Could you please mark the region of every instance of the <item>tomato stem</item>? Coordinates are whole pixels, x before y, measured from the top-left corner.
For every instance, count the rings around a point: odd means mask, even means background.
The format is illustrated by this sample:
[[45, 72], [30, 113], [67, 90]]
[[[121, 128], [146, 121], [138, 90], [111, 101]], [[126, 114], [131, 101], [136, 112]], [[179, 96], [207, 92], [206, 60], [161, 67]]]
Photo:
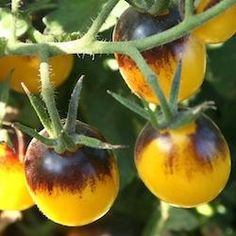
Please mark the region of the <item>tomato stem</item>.
[[12, 20], [11, 29], [11, 34], [9, 40], [10, 41], [12, 42], [10, 43], [15, 43], [17, 40], [16, 32], [17, 22], [17, 18], [18, 10], [20, 6], [21, 2], [21, 0], [12, 0], [11, 3]]
[[119, 0], [109, 0], [104, 6], [100, 13], [94, 21], [93, 23], [87, 32], [83, 37], [89, 40], [94, 40], [99, 31], [107, 18], [114, 7], [115, 7]]
[[56, 105], [54, 93], [54, 90], [51, 84], [50, 79], [49, 68], [48, 59], [48, 55], [46, 51], [42, 50], [40, 52], [41, 63], [40, 64], [40, 68], [41, 88], [41, 95], [46, 105], [50, 118], [51, 118], [54, 138], [58, 138], [60, 135], [63, 128], [61, 123], [59, 114], [57, 110]]
[[185, 0], [184, 15], [185, 19], [187, 19], [193, 15], [194, 11], [194, 7], [193, 0]]
[[236, 1], [234, 0], [224, 0], [215, 5], [202, 13], [188, 17], [188, 20], [185, 20], [179, 24], [163, 32], [147, 37], [147, 38], [123, 42], [118, 42], [90, 41], [83, 37], [79, 39], [65, 42], [32, 43], [27, 43], [19, 42], [12, 44], [8, 43], [6, 46], [1, 48], [3, 52], [7, 53], [11, 55], [32, 55], [38, 53], [39, 48], [47, 48], [48, 53], [52, 56], [62, 54], [76, 54], [80, 53], [85, 54], [102, 54], [115, 53], [126, 54], [129, 49], [134, 47], [141, 51], [150, 49], [167, 43], [182, 37], [194, 29], [203, 24], [209, 20], [232, 6]]
[[163, 92], [159, 83], [159, 81], [156, 75], [151, 69], [145, 60], [142, 56], [140, 52], [135, 48], [134, 48], [129, 52], [130, 56], [135, 62], [139, 68], [142, 72], [146, 80], [151, 87], [155, 93], [156, 96], [159, 100], [161, 108], [166, 120], [166, 122], [170, 121], [172, 117], [172, 112], [169, 105], [167, 100]]

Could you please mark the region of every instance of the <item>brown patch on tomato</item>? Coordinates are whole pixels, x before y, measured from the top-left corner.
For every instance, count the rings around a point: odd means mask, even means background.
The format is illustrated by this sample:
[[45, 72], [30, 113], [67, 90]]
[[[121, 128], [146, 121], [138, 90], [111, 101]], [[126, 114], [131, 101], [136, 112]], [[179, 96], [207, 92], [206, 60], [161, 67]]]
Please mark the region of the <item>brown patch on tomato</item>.
[[[105, 150], [90, 148], [85, 146], [78, 148], [78, 150], [72, 153], [70, 152], [66, 152], [62, 154], [58, 154], [54, 151], [38, 141], [34, 140], [30, 143], [26, 154], [25, 165], [26, 178], [29, 185], [33, 191], [44, 191], [52, 194], [54, 188], [60, 188], [62, 191], [77, 192], [81, 193], [88, 185], [93, 192], [96, 188], [96, 182], [107, 181], [107, 177], [112, 178], [112, 172], [115, 165], [115, 159], [109, 151]], [[88, 127], [85, 126], [81, 129], [87, 129], [82, 133], [84, 134], [97, 137], [96, 131], [94, 132]]]
[[187, 176], [191, 177], [193, 171], [199, 171], [203, 172], [209, 171], [213, 171], [213, 163], [216, 158], [220, 158], [224, 160], [227, 158], [227, 149], [225, 141], [219, 129], [207, 118], [203, 117], [196, 121], [196, 132], [188, 136], [190, 141], [189, 146], [185, 149], [192, 152], [192, 156], [198, 164], [197, 168], [194, 169], [189, 166]]
[[204, 6], [202, 10], [203, 12], [214, 6], [220, 2], [220, 0], [208, 0]]

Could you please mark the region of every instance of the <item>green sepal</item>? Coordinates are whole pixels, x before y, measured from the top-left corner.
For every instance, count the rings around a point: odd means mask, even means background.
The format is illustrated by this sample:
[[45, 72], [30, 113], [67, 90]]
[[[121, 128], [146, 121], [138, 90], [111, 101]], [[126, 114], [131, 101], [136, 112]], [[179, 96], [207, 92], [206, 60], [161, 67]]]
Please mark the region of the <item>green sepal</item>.
[[57, 140], [48, 138], [41, 135], [35, 130], [31, 128], [26, 126], [19, 123], [14, 123], [12, 126], [17, 128], [23, 132], [34, 138], [35, 138], [44, 144], [50, 147], [55, 147], [57, 144]]
[[211, 109], [216, 109], [215, 104], [213, 101], [207, 101], [209, 102], [205, 102], [192, 108], [186, 109], [188, 110], [179, 111], [172, 121], [168, 126], [168, 128], [178, 128], [186, 125], [198, 119], [206, 110]]
[[176, 71], [174, 77], [171, 87], [170, 96], [169, 102], [171, 109], [175, 111], [177, 108], [178, 99], [179, 91], [181, 80], [182, 63], [178, 63]]
[[143, 118], [148, 121], [150, 120], [150, 117], [148, 111], [147, 111], [140, 106], [134, 102], [119, 95], [115, 93], [108, 90], [107, 92], [116, 100], [123, 105], [129, 109]]
[[111, 149], [109, 150], [116, 149], [125, 148], [125, 146], [123, 145], [114, 145], [104, 142], [101, 141], [101, 140], [94, 138], [83, 135], [76, 134], [75, 136], [74, 134], [74, 139], [77, 145], [84, 145], [88, 147], [99, 149]]
[[82, 85], [84, 76], [81, 76], [78, 80], [75, 86], [71, 95], [71, 97], [68, 110], [66, 121], [64, 127], [65, 131], [69, 133], [69, 134], [74, 133], [75, 133], [76, 127], [77, 116], [78, 110], [79, 101], [82, 88]]
[[32, 105], [40, 120], [40, 121], [46, 130], [49, 134], [52, 133], [52, 125], [51, 120], [48, 113], [44, 103], [43, 102], [40, 98], [40, 97], [30, 93], [30, 92], [24, 84], [22, 82], [22, 87], [29, 99], [31, 104]]

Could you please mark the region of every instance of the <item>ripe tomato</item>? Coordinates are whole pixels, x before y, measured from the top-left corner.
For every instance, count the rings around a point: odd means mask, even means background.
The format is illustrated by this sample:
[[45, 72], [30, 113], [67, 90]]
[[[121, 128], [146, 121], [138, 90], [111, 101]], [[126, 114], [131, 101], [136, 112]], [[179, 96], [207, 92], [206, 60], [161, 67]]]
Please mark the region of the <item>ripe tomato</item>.
[[[202, 84], [205, 72], [206, 56], [205, 46], [199, 39], [192, 35], [188, 35], [188, 36], [164, 45], [148, 50], [142, 52], [143, 57], [158, 77], [162, 88], [165, 95], [169, 98], [171, 86], [174, 76], [177, 64], [180, 59], [182, 60], [182, 68], [181, 83], [179, 95], [179, 100], [182, 100], [192, 95], [200, 86]], [[128, 8], [120, 18], [114, 30], [113, 37], [113, 41], [123, 41], [141, 39], [151, 35], [159, 33], [178, 24], [181, 20], [180, 14], [177, 10], [171, 9], [168, 14], [155, 17], [145, 13], [141, 13], [132, 8]], [[155, 95], [152, 90], [144, 79], [144, 77], [133, 61], [128, 56], [116, 54], [116, 58], [118, 62], [120, 71], [127, 84], [134, 93], [148, 101], [154, 103], [159, 103]]]
[[[119, 184], [119, 180], [117, 164], [115, 159], [111, 152], [104, 150], [91, 148], [84, 146], [80, 146], [76, 152], [66, 152], [62, 154], [58, 154], [34, 138], [29, 145], [26, 153], [25, 164], [25, 170], [28, 187], [33, 199], [41, 211], [50, 219], [58, 223], [70, 226], [78, 226], [87, 224], [92, 222], [103, 216], [110, 208], [118, 192]], [[80, 124], [78, 128], [83, 134], [103, 140], [103, 137], [95, 130], [84, 124]], [[44, 129], [41, 134], [45, 134]]]
[[198, 205], [212, 200], [222, 191], [228, 179], [230, 171], [230, 153], [226, 142], [220, 131], [212, 121], [204, 116], [196, 121], [178, 129], [168, 129], [160, 131], [153, 128], [150, 124], [146, 125], [137, 140], [135, 150], [135, 163], [139, 174], [142, 180], [152, 193], [162, 200], [173, 205], [181, 207], [194, 207]]
[[[194, 35], [195, 35], [206, 43], [218, 43], [223, 42], [230, 38], [236, 31], [236, 19], [235, 21], [236, 13], [236, 4], [233, 5], [233, 6], [207, 22], [193, 31]], [[205, 11], [209, 8], [221, 1], [219, 0], [201, 0], [198, 6], [197, 5], [196, 13], [200, 13]]]
[[30, 207], [34, 204], [32, 199], [29, 194], [26, 185], [26, 181], [25, 177], [23, 164], [24, 148], [24, 143], [22, 133], [19, 131], [8, 127], [8, 132], [11, 137], [13, 142], [14, 148], [10, 147], [4, 142], [0, 143], [0, 210], [22, 210], [26, 209]]
[[[35, 56], [5, 56], [0, 58], [0, 68], [1, 66], [0, 75], [0, 80], [3, 80], [9, 72], [9, 71], [13, 69], [13, 73], [11, 83], [11, 88], [18, 92], [24, 92], [22, 88], [21, 83], [23, 82], [32, 93], [40, 93], [40, 84], [39, 71], [40, 59]], [[73, 55], [60, 55], [58, 56], [52, 57], [49, 59], [49, 63], [51, 70], [51, 77], [53, 85], [57, 87], [63, 83], [66, 79], [70, 73], [73, 66]]]

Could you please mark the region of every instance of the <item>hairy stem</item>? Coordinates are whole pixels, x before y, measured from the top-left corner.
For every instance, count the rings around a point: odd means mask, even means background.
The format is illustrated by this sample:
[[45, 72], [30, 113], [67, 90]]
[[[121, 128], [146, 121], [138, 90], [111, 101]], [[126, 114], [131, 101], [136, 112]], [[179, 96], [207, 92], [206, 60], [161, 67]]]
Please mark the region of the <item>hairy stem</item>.
[[96, 36], [109, 15], [112, 10], [118, 2], [120, 0], [110, 0], [103, 8], [102, 10], [91, 26], [88, 31], [83, 37], [89, 40], [93, 40], [97, 37]]
[[17, 39], [16, 32], [17, 17], [18, 9], [19, 9], [21, 0], [12, 0], [11, 3], [12, 18], [11, 33], [9, 40], [12, 42], [10, 43], [15, 43]]
[[131, 51], [130, 49], [129, 55], [135, 62], [137, 66], [138, 66], [145, 78], [149, 85], [150, 84], [151, 85], [154, 92], [155, 92], [156, 96], [160, 102], [161, 107], [166, 119], [166, 121], [169, 121], [172, 117], [172, 113], [167, 100], [160, 86], [159, 81], [156, 75], [151, 69], [144, 59], [139, 51], [135, 48], [134, 47]]
[[6, 48], [6, 53], [10, 54], [19, 55], [29, 55], [36, 54], [39, 48], [47, 48], [48, 52], [51, 56], [65, 53], [66, 54], [75, 54], [79, 53], [90, 54], [103, 54], [116, 53], [127, 54], [127, 48], [134, 47], [141, 51], [153, 48], [172, 41], [177, 39], [185, 35], [190, 31], [201, 25], [206, 22], [210, 19], [224, 11], [236, 3], [236, 0], [224, 0], [212, 7], [206, 11], [200, 14], [189, 16], [187, 21], [185, 20], [179, 24], [161, 33], [142, 39], [125, 42], [115, 42], [93, 41], [89, 41], [84, 38], [66, 42], [54, 42], [41, 44], [25, 43], [18, 42], [14, 44], [8, 45], [8, 48]]
[[193, 15], [194, 11], [194, 7], [193, 0], [185, 0], [185, 9], [184, 7], [185, 15], [185, 19], [187, 19]]
[[61, 132], [63, 128], [61, 123], [59, 114], [57, 110], [56, 105], [54, 94], [54, 91], [50, 81], [49, 67], [48, 60], [48, 55], [45, 51], [41, 51], [40, 54], [41, 61], [40, 66], [41, 89], [41, 95], [45, 103], [48, 110], [49, 115], [51, 119], [54, 137], [52, 138], [58, 138], [61, 134]]

